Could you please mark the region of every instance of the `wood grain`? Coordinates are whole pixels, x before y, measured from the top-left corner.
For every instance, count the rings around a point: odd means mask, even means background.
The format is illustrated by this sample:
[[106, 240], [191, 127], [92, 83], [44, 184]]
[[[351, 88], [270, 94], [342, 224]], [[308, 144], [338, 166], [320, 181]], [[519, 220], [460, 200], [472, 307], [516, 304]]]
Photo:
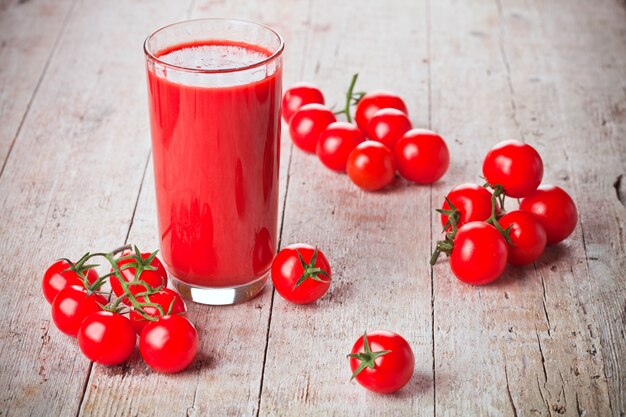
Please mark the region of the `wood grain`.
[[150, 5], [128, 2], [87, 1], [76, 6], [18, 137], [0, 183], [0, 209], [3, 219], [0, 225], [0, 301], [5, 317], [0, 324], [1, 346], [0, 372], [5, 388], [0, 395], [2, 415], [76, 415], [90, 364], [81, 354], [74, 340], [59, 333], [51, 322], [49, 306], [41, 296], [40, 282], [44, 269], [59, 256], [76, 258], [89, 249], [105, 249], [114, 247], [126, 237], [150, 143], [139, 139], [146, 134], [147, 107], [138, 105], [145, 97], [141, 40], [154, 25], [165, 24], [173, 14], [166, 4]]
[[[291, 166], [282, 240], [283, 244], [306, 242], [317, 245], [326, 253], [333, 267], [334, 281], [328, 294], [313, 305], [297, 306], [286, 302], [276, 294], [271, 323], [260, 413], [264, 416], [285, 415], [432, 415], [430, 280], [428, 261], [430, 225], [416, 220], [430, 209], [430, 189], [398, 181], [394, 187], [382, 193], [365, 193], [354, 186], [345, 175], [334, 174], [324, 169], [315, 156], [294, 150]], [[424, 126], [427, 121], [426, 33], [423, 2], [389, 4], [375, 1], [360, 3], [358, 14], [354, 14], [353, 4], [332, 2], [313, 2], [310, 23], [314, 30], [304, 52], [306, 57], [303, 79], [320, 84], [330, 103], [341, 103], [352, 73], [361, 72], [358, 89], [384, 88], [400, 92], [407, 99], [414, 124]], [[350, 380], [350, 369], [346, 357], [354, 342], [365, 329], [372, 330], [379, 328], [393, 330], [405, 336], [412, 346], [418, 359], [415, 377], [405, 389], [394, 396], [382, 397], [367, 392]], [[383, 26], [372, 25], [366, 30], [355, 30], [368, 26], [368, 22], [386, 22], [393, 16], [397, 19], [394, 32], [387, 31]], [[402, 79], [393, 76], [401, 68], [406, 70]], [[394, 45], [394, 50], [411, 53], [397, 53], [389, 50], [388, 45]]]
[[[289, 2], [241, 0], [135, 1], [0, 0], [0, 193], [0, 304], [6, 317], [0, 322], [0, 415], [122, 416], [131, 415], [351, 416], [355, 415], [614, 416], [626, 416], [626, 255], [626, 139], [626, 7], [615, 0], [476, 0], [363, 1], [299, 0]], [[148, 249], [158, 246], [143, 59], [141, 43], [150, 31], [179, 19], [222, 15], [258, 21], [278, 29], [286, 39], [284, 86], [306, 79], [321, 86], [330, 105], [341, 102], [352, 72], [360, 72], [359, 90], [388, 89], [405, 96], [414, 126], [437, 129], [447, 141], [453, 156], [449, 173], [430, 188], [399, 181], [383, 193], [364, 193], [352, 185], [346, 176], [327, 172], [315, 157], [294, 149], [283, 124], [281, 164], [281, 245], [304, 241], [318, 245], [332, 262], [335, 282], [326, 296], [311, 306], [291, 306], [269, 287], [252, 302], [233, 307], [191, 306], [190, 316], [200, 331], [201, 353], [190, 369], [173, 377], [154, 373], [135, 355], [123, 366], [108, 368], [88, 363], [74, 341], [55, 330], [39, 288], [42, 271], [58, 256], [78, 257], [88, 249], [108, 249], [128, 240]], [[501, 281], [477, 289], [457, 282], [444, 259], [431, 271], [427, 258], [441, 227], [434, 211], [451, 187], [466, 181], [480, 182], [482, 157], [494, 143], [516, 137], [536, 146], [545, 160], [545, 181], [565, 187], [579, 205], [580, 223], [571, 238], [550, 248], [534, 266], [508, 269]], [[416, 375], [405, 389], [392, 396], [373, 395], [352, 382], [346, 354], [363, 330], [391, 329], [405, 336], [416, 353]]]
[[1, 177], [8, 157], [43, 78], [47, 70], [50, 60], [55, 53], [57, 44], [71, 10], [73, 0], [47, 0], [27, 2], [16, 0], [0, 3], [0, 60], [1, 64], [0, 69], [0, 120], [0, 174]]

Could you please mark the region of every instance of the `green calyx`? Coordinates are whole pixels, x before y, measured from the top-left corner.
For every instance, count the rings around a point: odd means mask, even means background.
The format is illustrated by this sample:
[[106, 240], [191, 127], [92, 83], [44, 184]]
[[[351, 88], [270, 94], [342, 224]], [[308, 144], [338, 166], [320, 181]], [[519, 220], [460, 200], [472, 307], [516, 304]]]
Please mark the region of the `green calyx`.
[[372, 352], [369, 343], [367, 336], [367, 332], [364, 332], [363, 338], [364, 350], [366, 351], [353, 354], [349, 354], [348, 357], [356, 359], [360, 361], [360, 363], [353, 373], [351, 379], [352, 380], [361, 372], [366, 368], [375, 369], [375, 360], [380, 357], [392, 352], [391, 350], [387, 350], [375, 352]]
[[[293, 288], [295, 289], [299, 287], [305, 280], [310, 279], [320, 282], [325, 283], [330, 283], [330, 278], [327, 272], [320, 268], [315, 266], [317, 258], [319, 252], [317, 246], [314, 251], [310, 262], [308, 264], [304, 259], [299, 250], [295, 249], [297, 254], [300, 262], [303, 269], [303, 273], [295, 284]], [[321, 278], [320, 276], [327, 278], [325, 279]]]

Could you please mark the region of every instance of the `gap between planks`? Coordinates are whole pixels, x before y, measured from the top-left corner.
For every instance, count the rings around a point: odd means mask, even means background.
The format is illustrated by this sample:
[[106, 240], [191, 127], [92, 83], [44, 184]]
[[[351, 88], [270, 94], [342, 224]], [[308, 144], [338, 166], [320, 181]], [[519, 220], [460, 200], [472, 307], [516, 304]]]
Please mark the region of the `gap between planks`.
[[44, 66], [31, 95], [29, 99], [12, 140], [11, 141], [0, 170], [0, 178], [1, 178], [12, 153], [12, 151], [19, 136], [25, 121], [28, 116], [31, 107], [37, 94], [49, 67], [51, 61], [56, 52], [61, 39], [64, 33], [70, 18], [78, 0], [72, 0], [69, 8], [65, 15], [59, 31], [48, 56], [45, 62]]

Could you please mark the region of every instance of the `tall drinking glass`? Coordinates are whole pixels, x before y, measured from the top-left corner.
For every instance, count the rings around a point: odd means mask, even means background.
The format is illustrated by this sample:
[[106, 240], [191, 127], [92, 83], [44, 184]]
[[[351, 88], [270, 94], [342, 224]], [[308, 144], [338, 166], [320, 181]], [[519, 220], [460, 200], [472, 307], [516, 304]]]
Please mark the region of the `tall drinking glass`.
[[147, 69], [149, 106], [161, 255], [169, 271], [173, 284], [184, 297], [203, 304], [230, 304], [250, 299], [261, 291], [267, 279], [277, 244], [277, 221], [280, 133], [281, 68], [284, 43], [280, 35], [268, 27], [250, 22], [226, 19], [202, 19], [178, 23], [159, 29], [147, 38], [144, 45]]

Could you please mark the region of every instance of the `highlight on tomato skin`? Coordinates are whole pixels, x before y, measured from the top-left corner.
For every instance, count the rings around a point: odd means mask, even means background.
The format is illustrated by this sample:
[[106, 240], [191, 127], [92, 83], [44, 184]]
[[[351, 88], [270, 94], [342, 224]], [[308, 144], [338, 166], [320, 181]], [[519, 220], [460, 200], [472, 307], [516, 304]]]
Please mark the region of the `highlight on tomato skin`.
[[396, 168], [396, 162], [393, 153], [386, 146], [379, 142], [373, 141], [365, 141], [357, 146], [351, 153], [348, 159], [347, 168], [347, 172], [348, 176], [353, 183], [364, 190], [369, 191], [376, 191], [382, 189], [393, 182], [395, 178]]
[[333, 122], [323, 131], [318, 140], [316, 151], [318, 157], [323, 164], [328, 168], [337, 172], [346, 172], [347, 163], [350, 153], [361, 143], [365, 141], [365, 137], [361, 131], [353, 124], [345, 122]]
[[301, 82], [293, 85], [284, 92], [282, 100], [281, 108], [283, 120], [287, 123], [289, 123], [292, 116], [303, 106], [307, 104], [315, 103], [323, 105], [325, 104], [325, 99], [320, 89], [311, 83]]
[[558, 243], [569, 237], [575, 229], [578, 222], [578, 210], [571, 196], [564, 190], [560, 187], [552, 185], [546, 184], [538, 187], [536, 191], [523, 199], [520, 204], [520, 209], [532, 213], [539, 221], [545, 229], [547, 236], [547, 244], [550, 245]]
[[534, 147], [528, 144], [515, 140], [508, 140], [496, 144], [486, 155], [483, 162], [483, 174], [487, 182], [493, 186], [500, 185], [504, 188], [505, 195], [509, 197], [518, 198], [522, 198], [527, 196], [534, 192], [541, 183], [543, 176], [543, 162], [541, 157]]
[[100, 311], [88, 315], [83, 321], [78, 332], [78, 345], [83, 354], [90, 360], [97, 363], [108, 366], [112, 366], [120, 364], [126, 361], [133, 353], [136, 343], [136, 336], [135, 331], [128, 318], [119, 314], [107, 311]]
[[443, 138], [435, 132], [424, 129], [413, 129], [406, 132], [403, 136], [396, 144], [394, 148], [394, 154], [399, 172], [402, 177], [419, 184], [430, 184], [440, 179], [447, 171], [450, 161], [450, 156], [448, 148]]
[[506, 266], [508, 257], [508, 246], [502, 234], [493, 226], [481, 221], [468, 222], [459, 228], [454, 240], [454, 247], [450, 256], [450, 267], [454, 275], [463, 282], [474, 285], [486, 285], [498, 279], [502, 274]]
[[321, 104], [313, 103], [302, 106], [291, 118], [289, 125], [289, 130], [290, 136], [293, 142], [297, 147], [306, 152], [312, 153], [316, 152], [317, 143], [319, 138], [322, 133], [331, 123], [336, 122], [336, 118], [332, 111]]
[[358, 127], [363, 133], [367, 133], [368, 124], [376, 112], [382, 109], [389, 108], [396, 109], [408, 115], [407, 107], [401, 97], [395, 94], [385, 91], [374, 91], [366, 94], [358, 101], [355, 112], [355, 121]]

